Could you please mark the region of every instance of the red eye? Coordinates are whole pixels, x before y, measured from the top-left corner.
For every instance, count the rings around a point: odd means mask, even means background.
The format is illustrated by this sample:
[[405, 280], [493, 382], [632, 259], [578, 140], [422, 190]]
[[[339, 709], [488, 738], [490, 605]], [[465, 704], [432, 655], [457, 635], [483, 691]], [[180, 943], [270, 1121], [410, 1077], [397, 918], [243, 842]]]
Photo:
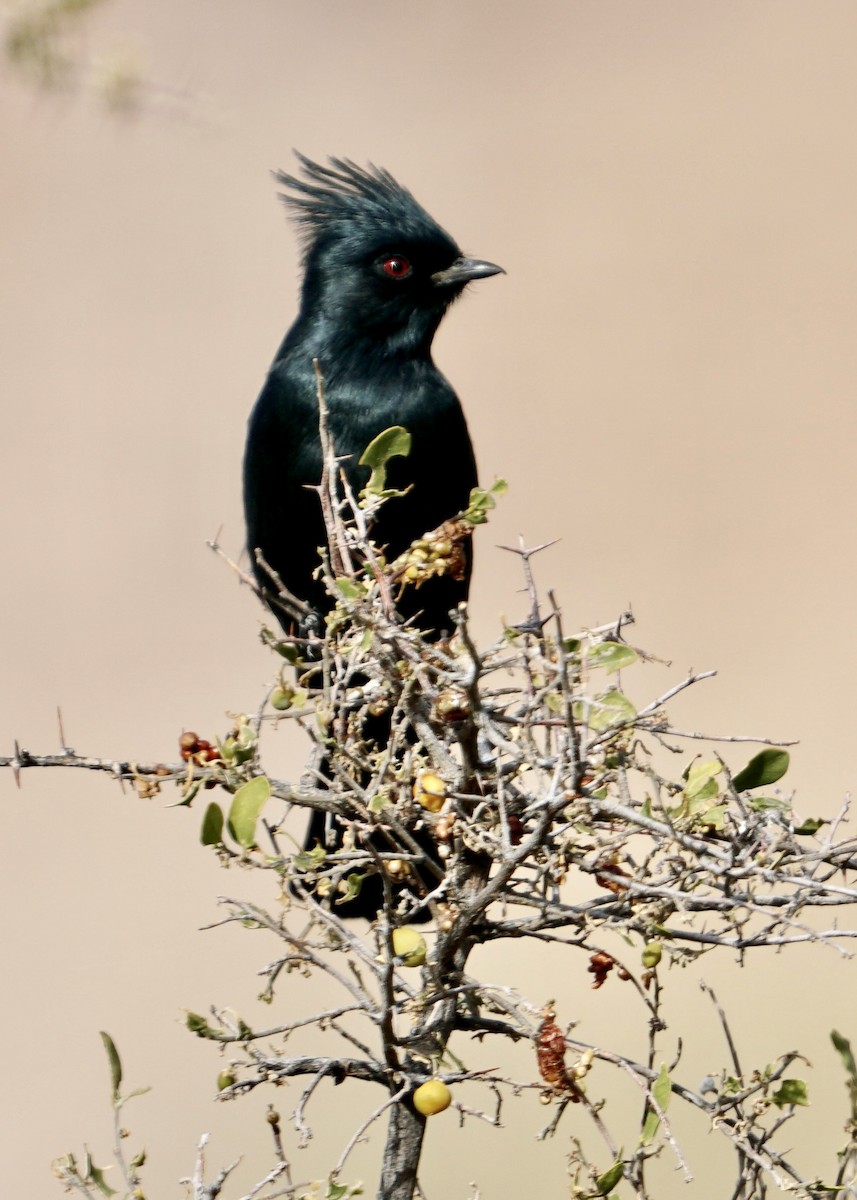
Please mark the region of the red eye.
[[394, 279], [403, 279], [409, 276], [412, 272], [412, 266], [408, 259], [398, 255], [385, 258], [382, 262], [382, 269], [387, 276]]

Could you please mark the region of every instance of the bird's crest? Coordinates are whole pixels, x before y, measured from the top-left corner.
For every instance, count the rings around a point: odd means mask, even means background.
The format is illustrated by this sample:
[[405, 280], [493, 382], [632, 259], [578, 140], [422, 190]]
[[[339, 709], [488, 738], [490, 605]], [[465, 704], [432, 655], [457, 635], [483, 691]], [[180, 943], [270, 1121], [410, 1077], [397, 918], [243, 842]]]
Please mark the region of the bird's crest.
[[443, 240], [457, 252], [455, 243], [414, 198], [389, 172], [370, 164], [364, 169], [348, 159], [328, 158], [328, 165], [318, 164], [296, 151], [305, 179], [278, 171], [273, 176], [287, 190], [280, 196], [299, 224], [308, 249], [321, 238], [336, 238], [349, 236], [357, 230], [382, 238], [392, 234], [414, 240]]

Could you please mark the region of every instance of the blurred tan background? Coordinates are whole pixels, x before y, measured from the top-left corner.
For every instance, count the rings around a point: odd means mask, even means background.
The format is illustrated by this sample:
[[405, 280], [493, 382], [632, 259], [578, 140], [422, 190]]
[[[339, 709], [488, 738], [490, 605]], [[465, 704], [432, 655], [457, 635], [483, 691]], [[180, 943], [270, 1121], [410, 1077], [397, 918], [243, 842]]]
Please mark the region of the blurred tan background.
[[[463, 397], [485, 481], [502, 473], [512, 489], [479, 541], [474, 613], [482, 637], [494, 636], [498, 614], [523, 615], [516, 563], [496, 545], [562, 539], [536, 563], [540, 583], [558, 589], [568, 628], [608, 621], [631, 601], [638, 621], [631, 640], [672, 661], [633, 677], [632, 700], [649, 701], [692, 667], [720, 672], [676, 708], [688, 728], [800, 738], [789, 782], [802, 815], [831, 815], [854, 784], [855, 411], [857, 291], [857, 9], [851, 1], [537, 0], [533, 3], [297, 0], [115, 0], [91, 18], [75, 49], [88, 63], [130, 61], [149, 82], [136, 118], [108, 116], [92, 85], [52, 97], [3, 67], [0, 272], [3, 283], [2, 583], [0, 753], [57, 749], [56, 706], [61, 705], [69, 744], [92, 755], [171, 759], [182, 728], [222, 735], [230, 712], [254, 709], [275, 666], [257, 643], [259, 609], [203, 544], [219, 530], [233, 555], [242, 545], [239, 474], [246, 417], [296, 303], [296, 248], [267, 171], [291, 166], [290, 148], [387, 166], [468, 251], [504, 264], [509, 275], [472, 288], [441, 329], [436, 357]], [[42, 1200], [59, 1194], [50, 1159], [87, 1141], [100, 1163], [109, 1157], [108, 1077], [96, 1031], [108, 1028], [121, 1047], [129, 1086], [154, 1086], [127, 1114], [134, 1144], [148, 1144], [147, 1195], [178, 1196], [200, 1132], [212, 1130], [212, 1170], [246, 1153], [232, 1196], [259, 1177], [271, 1149], [260, 1116], [268, 1097], [214, 1106], [217, 1053], [182, 1030], [183, 1007], [232, 1006], [258, 1025], [287, 1018], [289, 995], [260, 1010], [256, 972], [278, 947], [238, 931], [196, 932], [217, 918], [216, 896], [261, 894], [257, 880], [221, 872], [197, 841], [201, 809], [168, 811], [91, 775], [27, 772], [20, 791], [0, 776], [3, 828], [0, 1155], [4, 1194]], [[725, 1045], [696, 981], [716, 982], [750, 1069], [799, 1044], [809, 1054], [812, 1107], [789, 1139], [799, 1166], [832, 1177], [847, 1106], [842, 1076], [827, 1035], [834, 1026], [856, 1039], [855, 966], [832, 952], [801, 951], [752, 959], [745, 971], [709, 960], [670, 977], [668, 1058], [680, 1026], [689, 1038], [681, 1071], [689, 1084], [728, 1064]], [[440, 1117], [430, 1128], [423, 1183], [430, 1197], [500, 1196], [568, 1194], [563, 1161], [582, 1118], [566, 1119], [553, 1143], [534, 1142], [545, 1111], [525, 1100], [506, 1104], [504, 1133]], [[490, 978], [513, 978], [537, 1001], [556, 994], [562, 1022], [579, 1018], [578, 1036], [642, 1055], [645, 1023], [615, 980], [593, 994], [583, 960], [511, 948], [485, 957]], [[719, 1135], [676, 1115], [694, 1181], [688, 1188], [667, 1152], [655, 1169], [657, 1197], [730, 1195], [732, 1176]], [[320, 1178], [370, 1101], [358, 1087], [325, 1094], [310, 1115], [318, 1136], [295, 1160], [295, 1179]], [[267, 759], [284, 776], [298, 771], [304, 747], [282, 734]], [[377, 1138], [344, 1172], [372, 1191]], [[296, 1086], [274, 1096], [285, 1118], [299, 1096]], [[534, 1073], [530, 1052], [516, 1051], [515, 1073]]]

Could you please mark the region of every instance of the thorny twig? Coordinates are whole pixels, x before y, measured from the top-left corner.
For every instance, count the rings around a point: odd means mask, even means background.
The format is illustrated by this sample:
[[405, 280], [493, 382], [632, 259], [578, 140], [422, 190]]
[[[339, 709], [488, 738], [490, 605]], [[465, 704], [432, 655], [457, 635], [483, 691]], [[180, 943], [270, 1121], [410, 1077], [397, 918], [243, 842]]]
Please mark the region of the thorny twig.
[[[620, 634], [632, 616], [568, 637], [556, 597], [541, 606], [529, 560], [540, 548], [518, 547], [531, 611], [487, 646], [478, 645], [465, 612], [456, 613], [456, 636], [437, 644], [398, 622], [391, 599], [398, 587], [371, 539], [371, 513], [346, 485], [328, 438], [321, 494], [330, 537], [325, 580], [336, 603], [323, 637], [293, 640], [305, 705], [294, 713], [328, 767], [309, 787], [269, 778], [270, 796], [260, 823], [265, 849], [230, 829], [229, 808], [240, 787], [264, 776], [263, 749], [285, 715], [265, 709], [246, 725], [252, 733], [244, 756], [169, 765], [79, 756], [60, 733], [61, 753], [37, 756], [19, 746], [0, 763], [19, 779], [24, 770], [58, 766], [100, 771], [143, 790], [178, 785], [188, 804], [199, 790], [227, 808], [221, 836], [210, 843], [225, 862], [270, 872], [278, 885], [274, 909], [230, 899], [227, 922], [251, 926], [277, 938], [282, 951], [264, 968], [266, 1001], [290, 986], [291, 973], [323, 977], [331, 997], [320, 1007], [257, 1031], [219, 1007], [220, 1030], [197, 1031], [234, 1052], [234, 1079], [223, 1098], [299, 1078], [306, 1082], [293, 1112], [298, 1146], [311, 1139], [308, 1110], [321, 1085], [365, 1082], [384, 1089], [384, 1099], [359, 1118], [333, 1171], [338, 1173], [369, 1127], [387, 1113], [397, 1154], [419, 1155], [420, 1132], [412, 1106], [413, 1091], [432, 1076], [460, 1088], [489, 1086], [498, 1106], [493, 1120], [457, 1096], [458, 1112], [498, 1124], [501, 1097], [538, 1089], [533, 1048], [542, 1002], [478, 977], [468, 962], [473, 947], [503, 938], [529, 938], [566, 952], [567, 1008], [583, 980], [614, 988], [617, 976], [633, 982], [627, 1005], [650, 1030], [643, 1063], [565, 1035], [589, 1089], [554, 1094], [550, 1133], [581, 1100], [603, 1147], [618, 1160], [627, 1185], [643, 1200], [647, 1160], [666, 1142], [688, 1178], [690, 1169], [657, 1097], [656, 1042], [665, 1031], [661, 993], [682, 976], [665, 972], [719, 946], [745, 954], [807, 941], [845, 949], [857, 927], [819, 926], [818, 910], [854, 911], [857, 839], [844, 835], [848, 802], [826, 828], [801, 821], [786, 798], [754, 788], [737, 794], [730, 766], [712, 750], [704, 787], [693, 787], [698, 755], [675, 766], [678, 739], [782, 747], [790, 743], [732, 735], [717, 740], [670, 725], [670, 703], [714, 674], [700, 671], [649, 689], [650, 701], [631, 703], [658, 660], [628, 646]], [[715, 1080], [705, 1094], [682, 1082], [683, 1059], [668, 1067], [669, 1093], [713, 1124], [738, 1155], [737, 1197], [760, 1196], [764, 1178], [805, 1198], [813, 1194], [806, 1179], [773, 1144], [784, 1123], [774, 1093], [797, 1054], [781, 1055], [776, 1067], [745, 1075], [724, 1011], [717, 1004], [737, 1083]], [[282, 821], [290, 805], [325, 812], [347, 832], [340, 849], [283, 850]], [[644, 1113], [659, 1118], [649, 1145], [634, 1130], [616, 1129], [598, 1097], [607, 1071], [644, 1093]], [[336, 900], [370, 873], [381, 877], [385, 905], [373, 930], [340, 920]], [[465, 1063], [471, 1040], [508, 1039], [522, 1078], [470, 1071]], [[425, 933], [425, 955], [409, 965], [394, 955], [391, 935], [428, 905], [436, 925]], [[293, 1053], [288, 1041], [298, 1030], [310, 1044], [334, 1033], [349, 1053]], [[213, 1200], [228, 1172], [205, 1185], [202, 1141], [192, 1185], [194, 1200]], [[438, 804], [424, 798], [420, 781], [430, 774], [442, 781]], [[364, 732], [379, 713], [390, 720], [379, 746]], [[333, 587], [333, 574], [359, 582], [352, 598]], [[278, 1165], [249, 1196], [282, 1178]], [[594, 1180], [598, 1171], [579, 1149], [580, 1161]], [[68, 1184], [89, 1195], [81, 1175]]]

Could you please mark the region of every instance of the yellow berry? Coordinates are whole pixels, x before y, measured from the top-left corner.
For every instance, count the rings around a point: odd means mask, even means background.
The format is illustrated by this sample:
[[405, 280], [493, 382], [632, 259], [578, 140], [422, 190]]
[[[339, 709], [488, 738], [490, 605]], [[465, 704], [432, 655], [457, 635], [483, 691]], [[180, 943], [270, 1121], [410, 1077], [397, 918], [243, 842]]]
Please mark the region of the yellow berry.
[[648, 969], [654, 969], [660, 962], [662, 955], [662, 943], [658, 941], [650, 941], [644, 946], [641, 957], [643, 966]]
[[444, 1111], [452, 1102], [452, 1093], [445, 1083], [438, 1079], [432, 1079], [419, 1086], [413, 1094], [413, 1104], [417, 1111], [426, 1117]]
[[271, 706], [278, 711], [285, 711], [290, 707], [294, 698], [294, 693], [292, 689], [281, 686], [277, 686], [273, 690], [270, 697]]
[[431, 772], [422, 772], [414, 782], [413, 789], [414, 799], [425, 809], [433, 813], [438, 813], [443, 806], [446, 798], [446, 790], [444, 781], [437, 775]]
[[414, 968], [422, 966], [426, 959], [427, 946], [425, 940], [417, 930], [411, 927], [405, 926], [392, 930], [392, 945], [395, 956], [400, 959], [405, 967]]

